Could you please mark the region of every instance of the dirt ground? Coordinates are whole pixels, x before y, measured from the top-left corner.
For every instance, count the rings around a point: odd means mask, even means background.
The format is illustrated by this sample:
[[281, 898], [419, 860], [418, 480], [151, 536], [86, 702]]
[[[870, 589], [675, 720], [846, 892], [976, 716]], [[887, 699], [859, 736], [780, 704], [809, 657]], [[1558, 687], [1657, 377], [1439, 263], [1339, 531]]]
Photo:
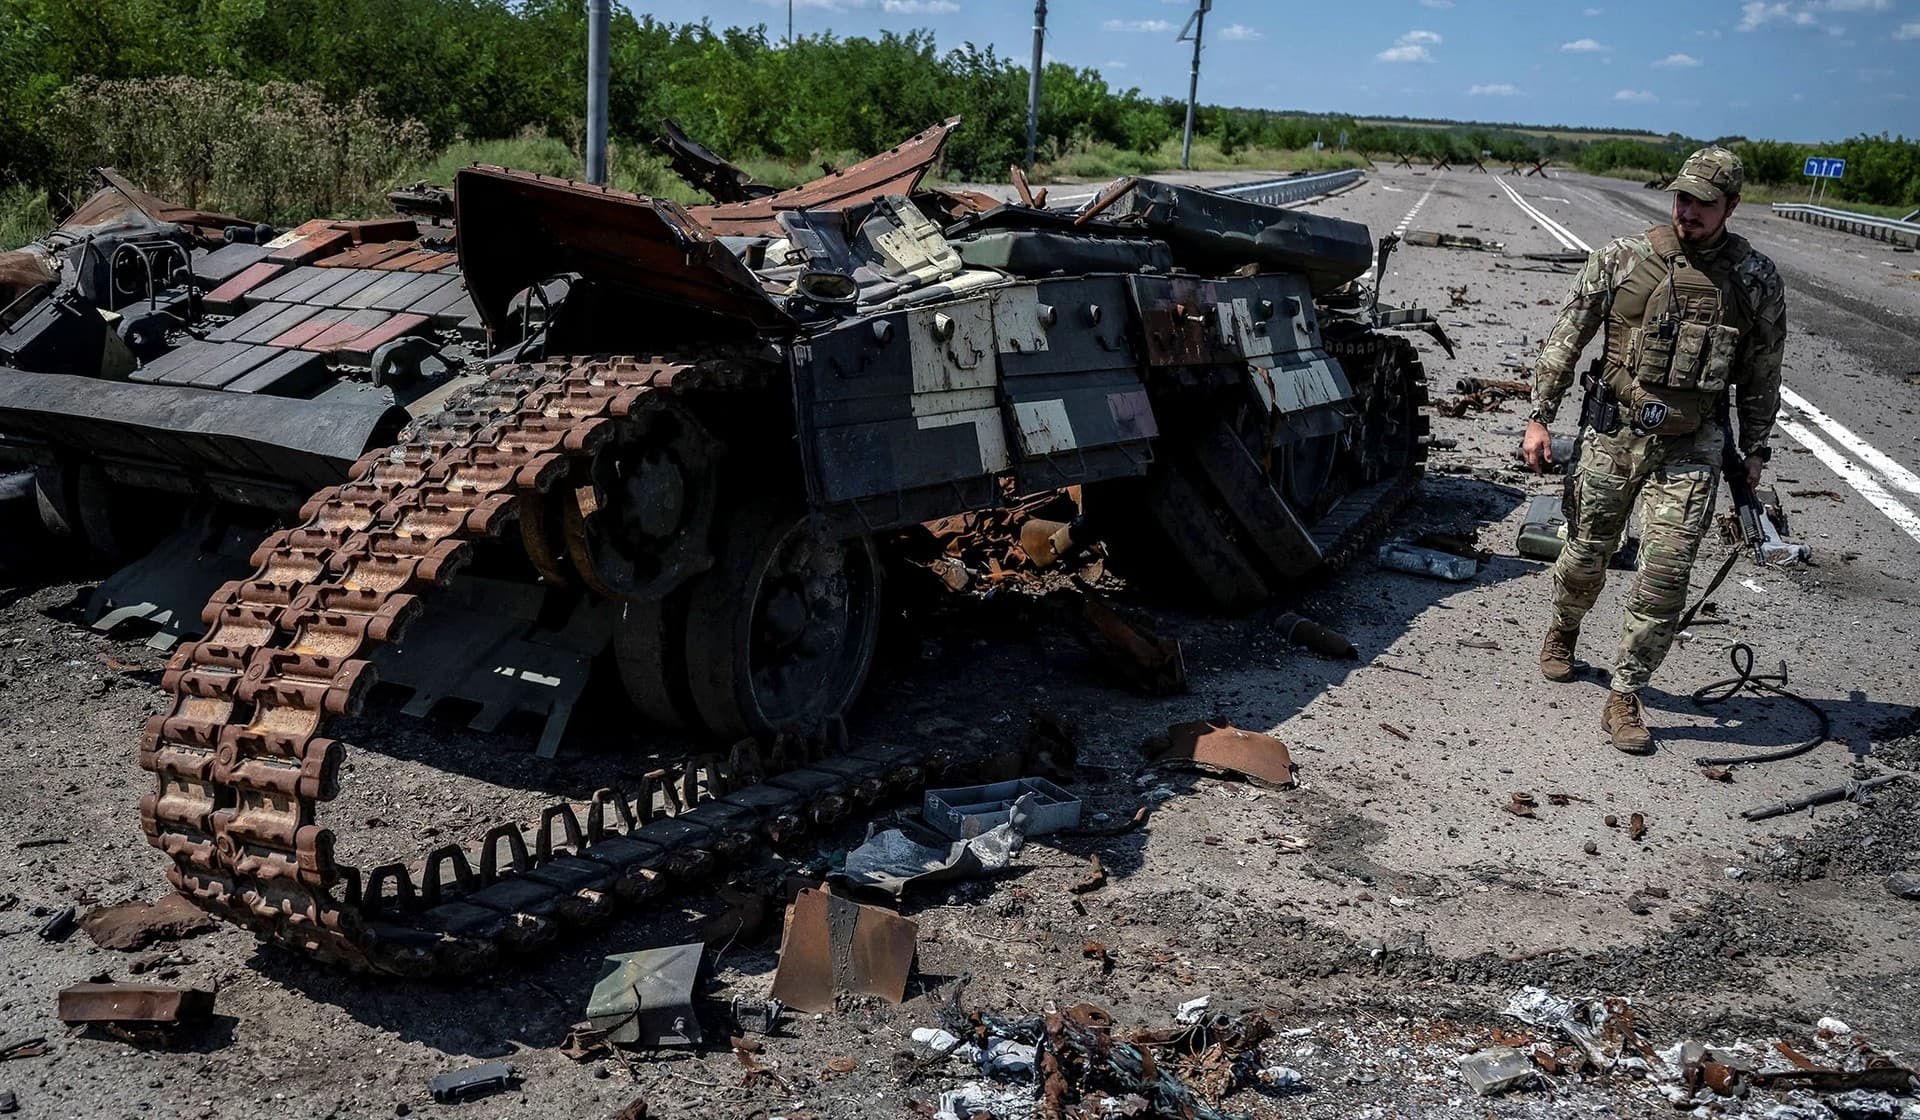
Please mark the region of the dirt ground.
[[[47, 1053], [0, 1062], [0, 1083], [28, 1117], [608, 1116], [638, 1096], [656, 1117], [898, 1117], [981, 1074], [960, 1061], [917, 1061], [910, 1038], [960, 986], [964, 1008], [1019, 1014], [1093, 1001], [1124, 1027], [1167, 1028], [1179, 1003], [1208, 995], [1211, 1010], [1262, 1012], [1276, 1029], [1263, 1059], [1298, 1072], [1297, 1085], [1234, 1092], [1224, 1107], [1252, 1117], [1653, 1115], [1674, 1110], [1657, 1076], [1549, 1076], [1498, 1097], [1474, 1097], [1454, 1059], [1524, 1025], [1501, 1012], [1528, 985], [1565, 997], [1625, 997], [1656, 1052], [1693, 1038], [1719, 1048], [1787, 1040], [1817, 1061], [1840, 1061], [1855, 1036], [1910, 1063], [1920, 1048], [1920, 905], [1888, 890], [1890, 872], [1920, 872], [1920, 780], [1893, 785], [1871, 800], [1748, 824], [1740, 811], [1865, 776], [1920, 770], [1914, 538], [1799, 443], [1782, 435], [1771, 474], [1817, 564], [1799, 571], [1760, 570], [1744, 559], [1658, 675], [1648, 698], [1661, 749], [1632, 759], [1604, 747], [1597, 725], [1624, 581], [1616, 577], [1587, 626], [1578, 681], [1545, 685], [1534, 660], [1549, 593], [1547, 572], [1513, 546], [1525, 500], [1558, 484], [1520, 473], [1512, 459], [1525, 406], [1435, 420], [1432, 474], [1392, 533], [1465, 532], [1495, 554], [1470, 583], [1448, 584], [1359, 565], [1288, 604], [1345, 632], [1361, 658], [1328, 662], [1283, 642], [1266, 615], [1212, 618], [1115, 586], [1114, 598], [1183, 643], [1191, 690], [1168, 698], [1129, 693], [1018, 592], [919, 609], [892, 620], [877, 674], [849, 730], [860, 741], [1019, 743], [1036, 708], [1075, 724], [1084, 811], [1118, 822], [1152, 803], [1147, 826], [1119, 837], [1039, 837], [998, 876], [909, 894], [899, 911], [918, 923], [918, 963], [902, 1006], [851, 1000], [834, 1016], [789, 1015], [757, 1061], [780, 1076], [751, 1083], [726, 1044], [575, 1062], [558, 1053], [606, 953], [694, 941], [718, 902], [685, 896], [485, 977], [441, 985], [342, 976], [270, 949], [227, 927], [175, 944], [159, 975], [219, 990], [214, 1022], [158, 1047], [65, 1031], [53, 1016], [57, 990], [101, 973], [128, 980], [134, 955], [34, 935], [48, 911], [162, 895], [162, 860], [138, 834], [140, 723], [159, 708], [159, 653], [78, 625], [90, 581], [41, 577], [0, 592], [0, 975], [0, 1043], [44, 1035]], [[1418, 203], [1412, 227], [1497, 239], [1504, 253], [1404, 247], [1388, 272], [1387, 297], [1436, 307], [1459, 356], [1415, 335], [1440, 397], [1462, 376], [1507, 377], [1530, 363], [1569, 279], [1563, 267], [1521, 256], [1564, 248], [1487, 179], [1385, 169], [1316, 208], [1389, 231]], [[403, 850], [632, 775], [648, 740], [604, 703], [581, 713], [558, 762], [534, 759], [532, 736], [490, 736], [374, 710], [343, 730], [357, 746], [329, 818], [376, 850]], [[1735, 222], [1780, 263], [1793, 302], [1788, 384], [1909, 471], [1920, 463], [1919, 391], [1903, 381], [1920, 315], [1919, 261], [1843, 235], [1744, 212]], [[1141, 773], [1143, 742], [1171, 724], [1218, 714], [1290, 744], [1300, 785], [1286, 792], [1205, 776]], [[1828, 714], [1832, 740], [1799, 758], [1704, 779], [1695, 756], [1781, 748], [1815, 734], [1812, 717], [1787, 702], [1745, 696], [1701, 710], [1688, 694], [1727, 673], [1730, 644], [1743, 641]], [[1650, 223], [1663, 196], [1568, 175], [1517, 184], [1533, 203], [1592, 245]], [[1779, 1090], [1685, 1105], [1698, 1116], [1920, 1116], [1911, 1096], [1824, 1097]], [[720, 953], [709, 1006], [768, 994], [777, 960], [778, 929]], [[519, 1069], [515, 1090], [454, 1107], [429, 1100], [427, 1077], [497, 1057]], [[858, 821], [796, 856], [822, 869], [862, 838]], [[1108, 871], [1104, 888], [1071, 894], [1093, 853]], [[1698, 590], [1729, 547], [1713, 541], [1695, 575]], [[1503, 810], [1517, 790], [1538, 802], [1532, 819]], [[1111, 972], [1082, 956], [1087, 940], [1105, 944]]]

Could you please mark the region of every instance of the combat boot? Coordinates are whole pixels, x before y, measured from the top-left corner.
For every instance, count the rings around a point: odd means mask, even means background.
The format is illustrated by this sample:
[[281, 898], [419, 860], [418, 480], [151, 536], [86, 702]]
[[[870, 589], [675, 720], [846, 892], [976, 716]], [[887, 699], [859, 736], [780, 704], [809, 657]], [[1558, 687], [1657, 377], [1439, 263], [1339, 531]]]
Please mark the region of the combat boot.
[[1540, 666], [1545, 679], [1555, 682], [1567, 682], [1574, 678], [1574, 651], [1578, 636], [1578, 630], [1549, 629], [1540, 653]]
[[1603, 712], [1602, 731], [1609, 735], [1615, 749], [1632, 754], [1649, 754], [1653, 748], [1653, 738], [1644, 720], [1642, 705], [1637, 693], [1610, 692]]

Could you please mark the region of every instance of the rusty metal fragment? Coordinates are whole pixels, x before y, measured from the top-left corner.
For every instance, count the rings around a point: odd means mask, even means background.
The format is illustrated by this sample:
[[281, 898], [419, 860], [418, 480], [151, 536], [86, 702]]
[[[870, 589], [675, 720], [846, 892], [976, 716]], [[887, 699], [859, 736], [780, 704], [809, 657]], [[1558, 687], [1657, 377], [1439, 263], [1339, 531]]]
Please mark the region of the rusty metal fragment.
[[1273, 625], [1283, 638], [1290, 642], [1327, 657], [1339, 659], [1357, 659], [1358, 652], [1349, 639], [1337, 631], [1295, 613], [1283, 613]]
[[897, 1005], [904, 999], [905, 985], [914, 960], [918, 924], [891, 912], [832, 895], [822, 890], [802, 889], [788, 912], [772, 994], [786, 1006], [808, 1013], [832, 1012], [837, 994], [871, 995]]
[[661, 134], [654, 138], [653, 145], [667, 160], [673, 171], [689, 184], [711, 195], [718, 204], [742, 203], [777, 193], [774, 188], [754, 182], [745, 171], [687, 135], [675, 120], [668, 118], [661, 120]]
[[955, 116], [920, 133], [892, 149], [849, 167], [795, 188], [746, 201], [689, 208], [693, 217], [717, 234], [736, 236], [780, 235], [777, 214], [782, 211], [841, 209], [884, 196], [909, 194], [936, 161], [946, 141], [961, 119]]
[[1080, 635], [1083, 642], [1111, 668], [1131, 685], [1151, 694], [1161, 694], [1185, 691], [1186, 673], [1181, 647], [1177, 640], [1162, 638], [1125, 620], [1098, 595], [1082, 590], [1079, 597], [1081, 618], [1087, 628]]
[[58, 994], [57, 1017], [65, 1024], [99, 1023], [108, 1024], [175, 1024], [203, 1019], [212, 1013], [215, 993], [202, 989], [180, 988], [164, 985], [123, 983], [81, 983], [64, 989]]
[[195, 935], [215, 928], [213, 919], [181, 894], [174, 892], [153, 905], [139, 900], [118, 906], [92, 909], [80, 921], [80, 926], [99, 947], [119, 950], [137, 950], [159, 940], [174, 940]]
[[1190, 764], [1206, 770], [1227, 771], [1261, 784], [1287, 789], [1294, 785], [1293, 766], [1287, 746], [1272, 736], [1236, 728], [1222, 718], [1216, 717], [1210, 720], [1173, 725], [1168, 729], [1169, 745], [1154, 761], [1155, 765]]

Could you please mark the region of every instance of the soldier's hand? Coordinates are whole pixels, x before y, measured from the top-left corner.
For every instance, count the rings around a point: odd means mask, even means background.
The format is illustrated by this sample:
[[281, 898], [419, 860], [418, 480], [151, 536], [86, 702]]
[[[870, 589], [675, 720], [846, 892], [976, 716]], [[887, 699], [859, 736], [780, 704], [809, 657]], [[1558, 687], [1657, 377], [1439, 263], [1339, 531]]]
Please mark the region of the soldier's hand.
[[1767, 461], [1758, 455], [1750, 455], [1745, 460], [1745, 466], [1747, 478], [1748, 489], [1757, 488]]
[[1551, 433], [1547, 426], [1536, 420], [1530, 420], [1523, 437], [1522, 448], [1522, 457], [1527, 466], [1537, 473], [1545, 473], [1554, 462], [1551, 443]]

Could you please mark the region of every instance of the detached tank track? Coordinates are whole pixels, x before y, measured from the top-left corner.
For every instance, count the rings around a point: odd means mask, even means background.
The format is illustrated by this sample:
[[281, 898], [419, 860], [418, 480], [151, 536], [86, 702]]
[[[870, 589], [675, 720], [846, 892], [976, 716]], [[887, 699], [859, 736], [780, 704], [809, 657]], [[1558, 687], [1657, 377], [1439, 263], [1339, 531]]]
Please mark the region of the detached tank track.
[[270, 536], [252, 555], [253, 576], [221, 587], [203, 611], [208, 635], [177, 650], [163, 679], [172, 707], [147, 722], [138, 757], [157, 785], [140, 803], [142, 827], [150, 843], [170, 856], [169, 881], [198, 904], [278, 945], [327, 963], [402, 975], [459, 975], [544, 944], [564, 927], [601, 921], [620, 903], [648, 900], [684, 882], [704, 881], [762, 845], [783, 842], [850, 809], [916, 787], [945, 760], [904, 748], [877, 748], [829, 758], [809, 757], [805, 746], [780, 742], [765, 754], [752, 742], [652, 771], [637, 791], [598, 790], [584, 806], [565, 801], [545, 808], [530, 831], [515, 822], [494, 826], [477, 845], [438, 847], [413, 864], [391, 863], [365, 871], [336, 861], [333, 833], [318, 822], [318, 805], [336, 795], [345, 745], [321, 735], [329, 718], [357, 712], [375, 678], [366, 658], [373, 646], [398, 639], [429, 593], [465, 566], [476, 543], [503, 533], [526, 505], [521, 531], [535, 560], [569, 559], [591, 584], [591, 561], [542, 539], [542, 501], [590, 518], [599, 504], [585, 467], [647, 407], [730, 376], [718, 363], [617, 359], [558, 361], [508, 368], [407, 432], [403, 443], [361, 458], [344, 484], [321, 491], [302, 507], [302, 525]]

